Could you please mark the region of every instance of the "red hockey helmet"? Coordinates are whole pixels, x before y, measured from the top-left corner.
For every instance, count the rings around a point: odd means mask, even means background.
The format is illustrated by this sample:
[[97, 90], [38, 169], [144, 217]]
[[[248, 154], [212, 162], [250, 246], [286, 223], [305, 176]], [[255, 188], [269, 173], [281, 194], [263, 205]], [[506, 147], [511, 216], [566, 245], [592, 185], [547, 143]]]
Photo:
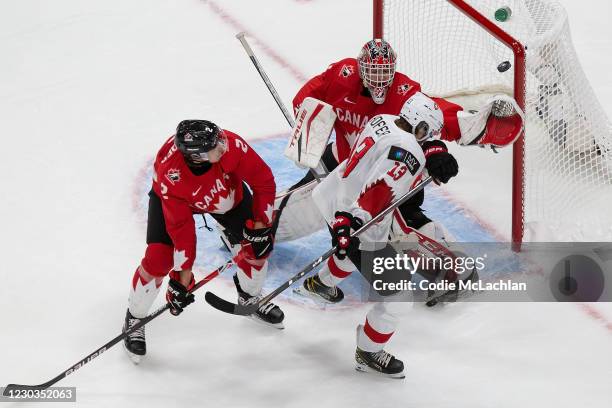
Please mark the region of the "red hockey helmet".
[[381, 39], [374, 39], [366, 43], [362, 48], [357, 59], [359, 66], [359, 73], [363, 83], [369, 90], [375, 103], [380, 104], [384, 103], [387, 92], [392, 83], [395, 74], [396, 60], [396, 54], [388, 42]]

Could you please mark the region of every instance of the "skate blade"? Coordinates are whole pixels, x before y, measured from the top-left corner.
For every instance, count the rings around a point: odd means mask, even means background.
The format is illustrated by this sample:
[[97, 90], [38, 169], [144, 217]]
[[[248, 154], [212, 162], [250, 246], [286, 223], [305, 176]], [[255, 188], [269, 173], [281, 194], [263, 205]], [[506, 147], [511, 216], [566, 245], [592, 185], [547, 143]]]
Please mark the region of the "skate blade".
[[123, 347], [124, 349], [127, 354], [129, 359], [136, 365], [138, 365], [141, 361], [144, 356], [135, 354], [128, 350], [124, 342]]
[[308, 298], [319, 304], [333, 305], [337, 304], [326, 299], [305, 289], [302, 285], [293, 289], [293, 293], [294, 293], [303, 297]]
[[245, 316], [248, 318], [259, 324], [269, 327], [275, 328], [281, 330], [285, 328], [283, 322], [277, 323], [275, 324], [267, 322], [255, 315], [248, 315], [250, 316]]
[[392, 374], [382, 373], [369, 367], [369, 366], [358, 363], [356, 363], [355, 369], [359, 372], [368, 373], [395, 379], [404, 379], [405, 375], [403, 371], [399, 373]]

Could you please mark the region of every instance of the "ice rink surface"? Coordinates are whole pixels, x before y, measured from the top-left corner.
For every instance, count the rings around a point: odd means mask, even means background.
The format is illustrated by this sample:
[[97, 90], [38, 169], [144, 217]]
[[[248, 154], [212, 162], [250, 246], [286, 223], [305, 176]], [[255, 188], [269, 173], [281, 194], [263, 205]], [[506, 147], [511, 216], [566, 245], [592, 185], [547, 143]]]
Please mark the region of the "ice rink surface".
[[[0, 224], [2, 229], [0, 311], [0, 383], [43, 383], [119, 333], [123, 321], [131, 277], [144, 252], [145, 212], [151, 160], [182, 118], [206, 118], [247, 138], [270, 163], [281, 187], [289, 185], [302, 174], [280, 158], [287, 125], [234, 35], [245, 29], [256, 53], [287, 104], [302, 83], [334, 61], [355, 54], [371, 34], [371, 0], [216, 0], [46, 1], [22, 0], [0, 6], [0, 110], [2, 137]], [[198, 301], [178, 318], [163, 315], [147, 327], [148, 356], [140, 366], [133, 366], [119, 345], [57, 385], [77, 386], [77, 406], [352, 407], [603, 407], [612, 404], [612, 308], [610, 304], [460, 303], [433, 310], [410, 306], [387, 349], [405, 361], [407, 378], [401, 382], [354, 372], [355, 325], [363, 321], [368, 305], [320, 308], [291, 296], [281, 296], [278, 303], [286, 313], [286, 330], [278, 331], [211, 309], [200, 294]], [[428, 191], [428, 210], [463, 240], [508, 240], [510, 228], [510, 150], [498, 154], [454, 148], [460, 164], [460, 175], [445, 187]], [[583, 67], [607, 113], [612, 113], [610, 2], [601, 0], [585, 2], [565, 0], [575, 44]], [[322, 235], [278, 246], [271, 260], [269, 289], [326, 249], [326, 236]], [[198, 268], [199, 277], [224, 261], [216, 236], [201, 229]], [[235, 292], [228, 276], [212, 281], [206, 288], [230, 300]]]

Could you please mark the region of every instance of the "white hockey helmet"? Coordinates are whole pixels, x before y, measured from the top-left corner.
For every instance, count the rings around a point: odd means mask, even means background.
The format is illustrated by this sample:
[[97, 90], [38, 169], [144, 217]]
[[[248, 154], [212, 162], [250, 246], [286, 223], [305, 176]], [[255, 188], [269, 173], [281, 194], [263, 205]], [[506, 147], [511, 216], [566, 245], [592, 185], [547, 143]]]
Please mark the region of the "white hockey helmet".
[[381, 104], [385, 101], [387, 92], [393, 81], [395, 73], [396, 63], [396, 54], [388, 42], [381, 39], [375, 39], [367, 42], [362, 48], [357, 58], [359, 67], [359, 73], [365, 87], [369, 89], [371, 95], [373, 100], [376, 104]]
[[406, 101], [402, 107], [399, 116], [404, 119], [412, 126], [414, 135], [419, 143], [431, 138], [439, 138], [444, 124], [444, 120], [442, 111], [436, 102], [421, 92], [417, 92]]

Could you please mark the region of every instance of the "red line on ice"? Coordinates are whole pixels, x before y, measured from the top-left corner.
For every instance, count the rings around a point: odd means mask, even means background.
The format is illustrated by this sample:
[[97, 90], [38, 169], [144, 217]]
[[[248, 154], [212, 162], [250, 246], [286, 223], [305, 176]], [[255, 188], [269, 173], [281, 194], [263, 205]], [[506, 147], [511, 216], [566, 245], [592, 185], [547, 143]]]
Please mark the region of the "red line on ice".
[[203, 0], [210, 6], [211, 10], [221, 18], [224, 22], [232, 27], [239, 32], [245, 32], [258, 43], [263, 52], [266, 54], [276, 62], [283, 68], [289, 71], [294, 78], [300, 83], [305, 83], [308, 79], [305, 74], [301, 72], [298, 68], [294, 66], [286, 59], [280, 55], [264, 41], [259, 38], [259, 37], [244, 26], [233, 16], [214, 1], [210, 0]]

